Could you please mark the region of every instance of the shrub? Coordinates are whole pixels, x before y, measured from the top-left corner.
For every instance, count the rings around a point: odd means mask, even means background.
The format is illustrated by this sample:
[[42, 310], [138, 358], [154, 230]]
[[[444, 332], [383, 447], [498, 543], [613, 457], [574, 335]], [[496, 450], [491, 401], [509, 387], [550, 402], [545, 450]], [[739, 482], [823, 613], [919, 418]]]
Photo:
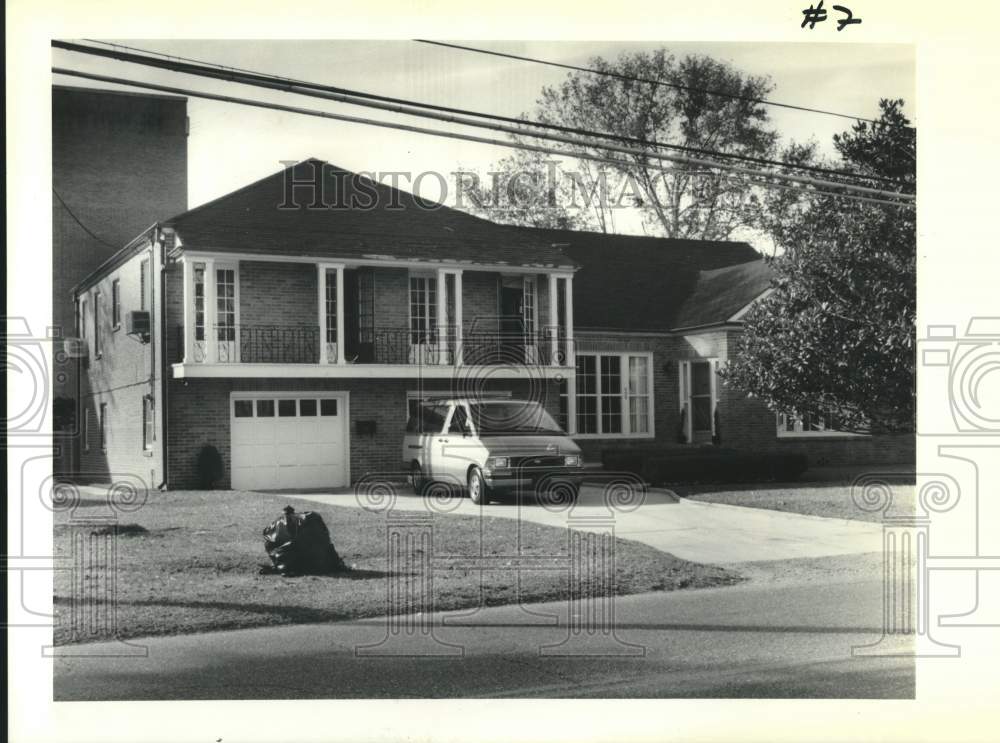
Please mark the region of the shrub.
[[198, 452], [196, 466], [200, 487], [204, 489], [213, 489], [218, 482], [222, 480], [224, 472], [222, 458], [217, 448], [207, 443]]

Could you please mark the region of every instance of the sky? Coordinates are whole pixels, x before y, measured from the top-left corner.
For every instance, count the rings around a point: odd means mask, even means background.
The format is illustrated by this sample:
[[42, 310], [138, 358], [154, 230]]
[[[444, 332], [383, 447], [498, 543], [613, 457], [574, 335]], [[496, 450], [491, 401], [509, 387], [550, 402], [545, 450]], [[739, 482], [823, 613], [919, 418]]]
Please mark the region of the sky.
[[[542, 86], [560, 84], [568, 70], [406, 41], [347, 41], [119, 40], [106, 40], [146, 50], [391, 96], [511, 116], [531, 112]], [[196, 206], [280, 170], [284, 162], [316, 157], [353, 171], [443, 172], [469, 168], [485, 174], [492, 164], [510, 152], [505, 148], [191, 98], [189, 102], [189, 207]], [[582, 66], [595, 56], [611, 59], [622, 53], [664, 47], [677, 55], [704, 54], [729, 62], [745, 73], [769, 76], [774, 85], [770, 100], [871, 118], [876, 116], [878, 98], [904, 98], [906, 112], [916, 124], [914, 48], [910, 45], [808, 43], [494, 42], [476, 41], [467, 45]], [[100, 74], [456, 131], [462, 130], [443, 123], [165, 71], [53, 49], [53, 65]], [[769, 106], [773, 123], [785, 140], [814, 140], [829, 154], [832, 135], [851, 127], [848, 119]], [[400, 184], [438, 202], [442, 199], [438, 180], [426, 177], [417, 189]], [[54, 83], [90, 87], [118, 87], [56, 75]], [[480, 136], [502, 138], [503, 134], [465, 129]], [[642, 231], [625, 221], [621, 231]], [[452, 192], [443, 201], [452, 203]]]

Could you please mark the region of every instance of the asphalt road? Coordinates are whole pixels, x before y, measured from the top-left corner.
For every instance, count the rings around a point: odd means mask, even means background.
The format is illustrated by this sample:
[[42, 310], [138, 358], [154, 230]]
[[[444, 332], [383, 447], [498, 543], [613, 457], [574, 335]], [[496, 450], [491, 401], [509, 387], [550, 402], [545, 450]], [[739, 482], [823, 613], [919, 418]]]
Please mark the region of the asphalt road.
[[[882, 634], [881, 582], [856, 579], [844, 582], [798, 584], [755, 582], [727, 588], [652, 594], [615, 598], [613, 632], [573, 633], [567, 628], [567, 603], [501, 607], [399, 620], [392, 634], [386, 619], [221, 632], [132, 641], [149, 649], [147, 657], [121, 657], [122, 647], [112, 644], [69, 646], [69, 652], [87, 652], [92, 657], [59, 657], [55, 659], [54, 692], [55, 700], [112, 700], [499, 697], [774, 697], [913, 698], [915, 687], [914, 661], [901, 658], [852, 657], [852, 646], [876, 642]], [[590, 608], [610, 612], [612, 607], [604, 604]]]

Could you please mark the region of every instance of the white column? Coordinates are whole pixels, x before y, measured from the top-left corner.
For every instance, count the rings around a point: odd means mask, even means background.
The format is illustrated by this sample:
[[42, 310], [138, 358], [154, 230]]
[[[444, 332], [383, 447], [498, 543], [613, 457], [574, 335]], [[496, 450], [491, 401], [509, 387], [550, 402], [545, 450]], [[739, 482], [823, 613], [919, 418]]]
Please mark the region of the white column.
[[[194, 363], [195, 358], [194, 349], [195, 340], [194, 279], [193, 262], [185, 256], [182, 260], [184, 308], [183, 316], [184, 324], [184, 363]], [[81, 312], [81, 320], [85, 323], [86, 319]]]
[[345, 332], [344, 327], [345, 323], [344, 306], [344, 267], [339, 265], [336, 269], [336, 313], [337, 335], [337, 363], [342, 365], [346, 363], [345, 346]]
[[455, 357], [454, 362], [456, 366], [462, 364], [463, 326], [463, 299], [462, 278], [463, 272], [460, 270], [455, 272], [455, 321], [456, 325], [455, 336]]
[[205, 259], [204, 293], [205, 299], [205, 324], [206, 346], [206, 364], [212, 364], [217, 362], [218, 354], [218, 332], [216, 327], [217, 319], [216, 292], [217, 280], [214, 259]]
[[437, 347], [438, 349], [438, 364], [442, 365], [446, 363], [446, 339], [445, 324], [447, 320], [446, 307], [446, 291], [447, 293], [446, 272], [442, 269], [437, 270], [437, 293], [436, 322], [438, 337]]
[[558, 276], [555, 274], [549, 274], [548, 279], [548, 295], [549, 314], [548, 331], [550, 335], [550, 365], [554, 366], [558, 365], [557, 357], [558, 351], [558, 308], [557, 302], [558, 296]]
[[565, 277], [565, 306], [566, 328], [566, 345], [567, 367], [575, 368], [574, 328], [573, 311], [573, 298], [572, 275]]
[[318, 297], [319, 341], [319, 363], [324, 365], [329, 363], [327, 345], [327, 323], [328, 321], [326, 307], [327, 279], [327, 270], [325, 265], [317, 262]]

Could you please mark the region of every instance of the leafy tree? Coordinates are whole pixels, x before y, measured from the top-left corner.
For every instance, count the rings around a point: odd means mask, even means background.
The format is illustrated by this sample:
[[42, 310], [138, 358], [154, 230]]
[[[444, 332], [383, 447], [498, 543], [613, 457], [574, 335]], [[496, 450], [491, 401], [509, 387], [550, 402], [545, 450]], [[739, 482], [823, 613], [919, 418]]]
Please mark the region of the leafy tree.
[[[530, 211], [476, 209], [487, 216], [525, 225], [561, 219], [571, 226], [589, 226], [613, 232], [613, 209], [623, 206], [640, 208], [647, 228], [654, 234], [710, 240], [729, 238], [736, 229], [755, 226], [761, 211], [757, 190], [738, 179], [731, 179], [698, 165], [658, 160], [651, 155], [665, 152], [698, 158], [698, 153], [662, 149], [625, 140], [654, 141], [745, 156], [770, 157], [776, 155], [778, 135], [771, 127], [767, 108], [756, 102], [774, 89], [767, 78], [746, 75], [727, 64], [706, 56], [688, 55], [679, 59], [663, 50], [620, 55], [614, 62], [594, 57], [588, 66], [613, 76], [573, 71], [560, 85], [543, 87], [531, 120], [609, 133], [624, 138], [618, 143], [642, 150], [641, 154], [627, 155], [593, 144], [581, 150], [617, 162], [604, 166], [592, 161], [572, 160], [576, 181], [560, 187], [576, 189], [576, 196], [558, 193], [563, 209], [549, 207], [544, 198], [536, 199]], [[532, 165], [539, 170], [537, 157], [520, 152], [500, 162], [495, 169], [509, 176]], [[609, 206], [586, 205], [582, 186], [591, 191], [606, 182]], [[736, 98], [710, 94], [707, 90], [721, 92]], [[669, 83], [661, 85], [629, 78]]]
[[[770, 261], [775, 274], [772, 292], [746, 314], [741, 340], [723, 375], [730, 384], [765, 401], [772, 409], [808, 416], [834, 415], [841, 431], [913, 431], [915, 422], [915, 319], [916, 315], [915, 210], [910, 207], [872, 203], [787, 190], [769, 198], [766, 224], [782, 252]], [[915, 189], [915, 133], [902, 111], [903, 100], [881, 100], [877, 123], [858, 122], [851, 130], [833, 137], [839, 161], [831, 165], [866, 178], [890, 178], [894, 183], [870, 181], [886, 191], [911, 192]], [[797, 164], [814, 159], [812, 146], [795, 146], [785, 156]]]

